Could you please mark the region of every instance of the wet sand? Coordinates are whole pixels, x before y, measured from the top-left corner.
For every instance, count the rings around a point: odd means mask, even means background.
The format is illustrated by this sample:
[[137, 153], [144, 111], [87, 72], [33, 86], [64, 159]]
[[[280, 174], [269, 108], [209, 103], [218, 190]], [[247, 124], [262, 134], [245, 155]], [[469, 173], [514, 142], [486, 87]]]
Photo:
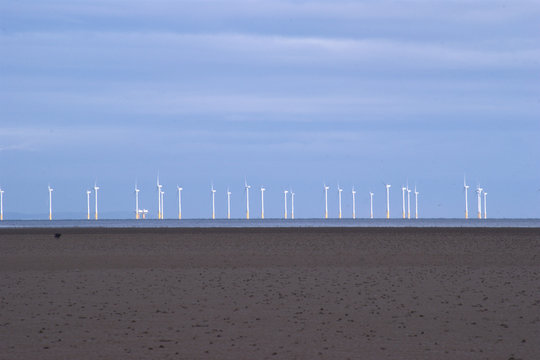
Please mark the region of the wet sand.
[[414, 228], [309, 228], [263, 229], [0, 229], [0, 359], [380, 359], [540, 359], [540, 229]]

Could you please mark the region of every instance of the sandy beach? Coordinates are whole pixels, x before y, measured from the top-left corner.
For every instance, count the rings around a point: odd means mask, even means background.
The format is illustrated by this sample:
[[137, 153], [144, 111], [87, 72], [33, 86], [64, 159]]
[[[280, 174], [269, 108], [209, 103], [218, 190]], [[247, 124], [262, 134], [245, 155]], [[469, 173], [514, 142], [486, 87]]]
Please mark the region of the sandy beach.
[[0, 359], [518, 359], [540, 359], [540, 229], [406, 228], [102, 229], [0, 229]]

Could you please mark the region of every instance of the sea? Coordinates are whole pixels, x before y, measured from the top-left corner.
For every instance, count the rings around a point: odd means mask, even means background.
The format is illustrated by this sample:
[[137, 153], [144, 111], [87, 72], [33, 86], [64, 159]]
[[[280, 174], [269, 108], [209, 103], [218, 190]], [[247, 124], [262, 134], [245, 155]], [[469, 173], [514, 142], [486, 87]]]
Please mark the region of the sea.
[[184, 219], [180, 220], [176, 219], [142, 219], [138, 220], [118, 219], [107, 219], [103, 220], [5, 220], [0, 222], [0, 228], [136, 228], [267, 228], [277, 228], [284, 227], [288, 228], [319, 227], [428, 227], [457, 227], [499, 228], [503, 227], [518, 228], [540, 228], [540, 219], [248, 219]]

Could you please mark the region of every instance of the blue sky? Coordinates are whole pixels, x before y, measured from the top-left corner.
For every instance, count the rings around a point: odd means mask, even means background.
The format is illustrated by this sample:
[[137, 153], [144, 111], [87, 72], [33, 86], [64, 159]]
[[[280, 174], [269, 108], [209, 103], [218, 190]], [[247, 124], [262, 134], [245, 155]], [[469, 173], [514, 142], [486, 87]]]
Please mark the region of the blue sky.
[[[344, 187], [343, 209], [348, 217], [351, 212], [351, 187], [358, 189], [357, 214], [369, 215], [369, 191], [375, 192], [375, 216], [384, 216], [384, 181], [392, 184], [391, 200], [392, 216], [400, 216], [402, 183], [418, 184], [422, 217], [461, 217], [463, 213], [462, 175], [466, 173], [472, 187], [480, 184], [487, 190], [489, 217], [540, 217], [540, 42], [540, 4], [536, 1], [254, 1], [1, 1], [0, 5], [0, 184], [5, 191], [4, 217], [46, 217], [48, 209], [47, 184], [54, 186], [54, 212], [69, 217], [85, 215], [87, 190], [96, 180], [100, 186], [100, 212], [106, 217], [129, 216], [134, 206], [133, 186], [136, 180], [141, 188], [141, 204], [155, 216], [157, 205], [155, 178], [159, 171], [165, 191], [165, 215], [172, 218], [176, 212], [176, 184], [184, 186], [184, 216], [197, 218], [211, 216], [210, 183], [216, 185], [217, 217], [226, 217], [226, 187], [233, 191], [233, 217], [244, 216], [244, 177], [255, 189], [265, 184], [266, 215], [274, 218], [282, 215], [284, 189], [293, 187], [297, 217], [320, 217], [324, 211], [322, 183], [330, 184], [330, 216], [337, 216], [337, 183]], [[260, 192], [252, 194], [252, 215], [259, 215]], [[476, 208], [470, 192], [470, 212]]]

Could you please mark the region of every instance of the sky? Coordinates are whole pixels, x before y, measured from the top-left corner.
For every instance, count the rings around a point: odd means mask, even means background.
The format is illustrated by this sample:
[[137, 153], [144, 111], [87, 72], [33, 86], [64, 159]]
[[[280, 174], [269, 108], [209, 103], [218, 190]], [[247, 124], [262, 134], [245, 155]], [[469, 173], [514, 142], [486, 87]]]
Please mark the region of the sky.
[[[478, 185], [486, 189], [488, 217], [540, 218], [540, 2], [519, 0], [317, 1], [217, 1], [21, 0], [0, 2], [0, 185], [4, 192], [4, 219], [48, 217], [48, 184], [53, 188], [54, 217], [86, 217], [86, 190], [99, 184], [99, 210], [104, 218], [134, 217], [134, 185], [139, 184], [141, 205], [154, 218], [157, 212], [156, 176], [163, 183], [165, 218], [177, 216], [176, 185], [183, 186], [183, 214], [186, 219], [211, 217], [211, 184], [216, 188], [216, 217], [226, 217], [226, 188], [232, 191], [232, 217], [245, 216], [244, 179], [251, 185], [251, 217], [260, 216], [260, 186], [265, 185], [265, 217], [284, 216], [283, 190], [295, 191], [295, 217], [320, 217], [324, 215], [323, 185], [328, 184], [330, 217], [338, 216], [338, 183], [343, 190], [343, 214], [352, 216], [352, 186], [357, 190], [356, 216], [369, 216], [369, 191], [374, 192], [375, 217], [385, 216], [385, 183], [391, 184], [391, 217], [401, 217], [401, 186], [418, 187], [420, 217], [464, 217], [463, 176], [474, 189]], [[476, 195], [469, 189], [469, 213], [476, 213]]]

